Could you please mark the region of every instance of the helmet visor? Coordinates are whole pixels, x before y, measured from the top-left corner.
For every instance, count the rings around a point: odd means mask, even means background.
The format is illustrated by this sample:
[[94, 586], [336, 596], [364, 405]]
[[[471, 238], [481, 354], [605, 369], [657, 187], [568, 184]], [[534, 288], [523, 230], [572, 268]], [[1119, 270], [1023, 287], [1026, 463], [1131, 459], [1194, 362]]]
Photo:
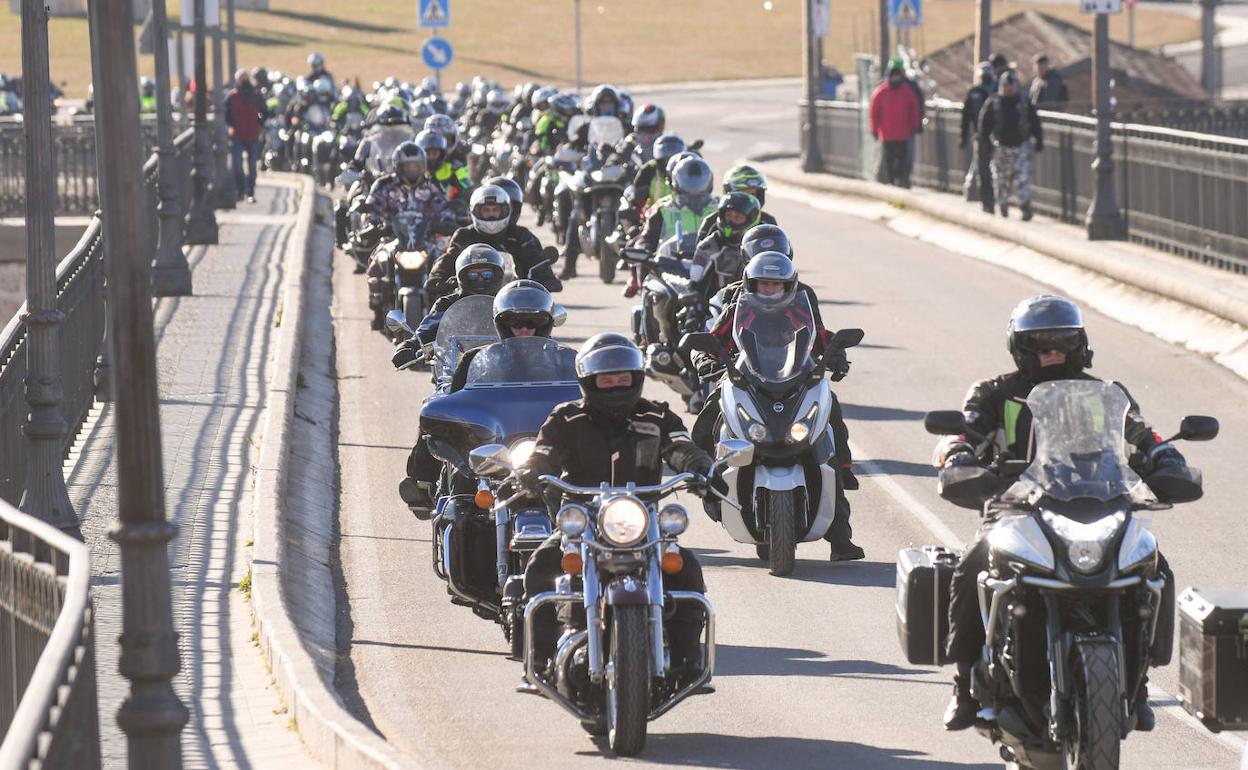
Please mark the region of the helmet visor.
[[1077, 349], [1082, 344], [1082, 335], [1078, 329], [1053, 329], [1017, 333], [1016, 344], [1023, 350], [1029, 353], [1040, 354], [1052, 351], [1068, 354]]
[[463, 289], [470, 291], [487, 288], [501, 278], [502, 273], [498, 268], [492, 265], [477, 265], [468, 268], [460, 274], [459, 278]]
[[419, 181], [424, 175], [426, 171], [426, 163], [423, 159], [417, 158], [401, 160], [397, 165], [396, 171], [403, 180], [409, 183], [413, 183]]
[[641, 351], [633, 345], [620, 344], [601, 347], [577, 357], [576, 368], [578, 378], [607, 373], [643, 370], [643, 360]]

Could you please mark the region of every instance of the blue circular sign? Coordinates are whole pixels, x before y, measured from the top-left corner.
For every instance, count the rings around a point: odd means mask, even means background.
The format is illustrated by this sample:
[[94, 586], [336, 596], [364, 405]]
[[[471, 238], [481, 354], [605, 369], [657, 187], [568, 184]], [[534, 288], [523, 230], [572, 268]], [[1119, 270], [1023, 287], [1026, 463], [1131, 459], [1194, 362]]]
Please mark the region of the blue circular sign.
[[426, 40], [422, 46], [421, 53], [425, 65], [431, 69], [441, 69], [447, 67], [453, 59], [453, 47], [447, 39], [433, 37]]

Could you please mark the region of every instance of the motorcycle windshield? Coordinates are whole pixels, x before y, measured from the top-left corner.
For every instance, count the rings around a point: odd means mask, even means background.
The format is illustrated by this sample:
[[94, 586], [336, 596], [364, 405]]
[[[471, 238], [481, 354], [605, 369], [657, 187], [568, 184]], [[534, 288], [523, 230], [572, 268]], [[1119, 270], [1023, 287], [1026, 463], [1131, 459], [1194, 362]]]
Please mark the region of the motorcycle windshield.
[[624, 139], [623, 125], [618, 118], [607, 116], [597, 116], [590, 121], [588, 132], [588, 144], [592, 147], [598, 147], [604, 145], [615, 146]]
[[813, 313], [805, 293], [798, 293], [791, 301], [779, 306], [767, 297], [746, 292], [742, 294], [736, 308], [733, 331], [733, 338], [746, 368], [764, 382], [773, 383], [787, 382], [803, 372], [810, 358], [815, 332]]
[[411, 209], [406, 209], [395, 215], [392, 224], [393, 232], [399, 243], [400, 247], [406, 250], [420, 249], [425, 243], [425, 236], [428, 226], [424, 212]]
[[1119, 385], [1095, 380], [1061, 380], [1039, 384], [1032, 389], [1026, 403], [1032, 416], [1034, 455], [1031, 464], [1009, 491], [1009, 496], [1030, 499], [1044, 496], [1062, 501], [1086, 498], [1104, 502], [1125, 496], [1144, 500], [1148, 490], [1129, 465], [1126, 452], [1125, 419], [1130, 407], [1129, 398]]
[[545, 337], [515, 337], [494, 344], [476, 354], [468, 368], [466, 388], [477, 388], [505, 386], [519, 386], [530, 387], [552, 385], [576, 386], [575, 351]]
[[329, 121], [329, 112], [325, 106], [318, 103], [309, 105], [305, 111], [304, 116], [305, 122], [314, 127], [319, 128], [326, 126]]
[[442, 371], [448, 375], [453, 372], [463, 352], [499, 341], [493, 318], [493, 296], [476, 295], [461, 298], [447, 309], [439, 323], [434, 346]]
[[392, 156], [394, 151], [402, 142], [414, 140], [415, 133], [410, 126], [377, 126], [373, 130], [365, 140], [371, 143], [366, 163], [370, 171], [377, 177], [393, 170]]

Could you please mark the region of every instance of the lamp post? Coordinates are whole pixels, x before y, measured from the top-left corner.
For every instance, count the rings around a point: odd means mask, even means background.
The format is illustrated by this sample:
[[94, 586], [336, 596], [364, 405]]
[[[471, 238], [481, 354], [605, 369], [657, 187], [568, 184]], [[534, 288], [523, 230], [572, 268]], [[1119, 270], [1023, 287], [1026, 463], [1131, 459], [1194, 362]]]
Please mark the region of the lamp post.
[[889, 14], [890, 16], [889, 0], [879, 0], [879, 33], [880, 55], [879, 70], [881, 79], [887, 79], [887, 61], [891, 58], [890, 45]]
[[581, 0], [574, 0], [575, 53], [575, 64], [576, 92], [578, 97], [581, 97], [582, 87], [582, 44], [581, 21]]
[[218, 243], [218, 227], [210, 198], [210, 190], [212, 175], [211, 135], [207, 120], [207, 88], [205, 32], [205, 0], [194, 0], [194, 82], [196, 86], [194, 96], [194, 165], [191, 175], [193, 186], [193, 198], [186, 233], [186, 244], [209, 245]]
[[991, 55], [991, 0], [976, 0], [976, 30], [975, 49], [978, 61], [987, 61]]
[[214, 160], [213, 205], [215, 209], [231, 210], [235, 208], [237, 203], [237, 189], [228, 159], [229, 153], [229, 142], [225, 116], [226, 97], [224, 83], [224, 56], [222, 40], [222, 25], [218, 6], [217, 23], [213, 29], [213, 86], [215, 115], [214, 124], [215, 146]]
[[157, 0], [152, 7], [152, 27], [157, 96], [158, 182], [159, 203], [157, 210], [159, 221], [157, 248], [153, 268], [153, 295], [158, 296], [186, 296], [192, 294], [192, 278], [190, 269], [182, 249], [182, 211], [179, 203], [183, 169], [177, 161], [173, 138], [173, 114], [170, 93], [169, 37], [166, 4]]
[[67, 425], [60, 409], [63, 399], [59, 330], [64, 315], [58, 308], [55, 245], [55, 186], [48, 49], [48, 9], [42, 0], [22, 0], [21, 7], [22, 78], [25, 90], [25, 112], [24, 116], [25, 160], [26, 289], [27, 303], [23, 320], [27, 328], [25, 398], [30, 411], [22, 430], [29, 447], [21, 510], [61, 529], [78, 534], [78, 521], [65, 485], [62, 464]]
[[234, 82], [234, 74], [237, 70], [237, 45], [235, 15], [235, 0], [227, 0], [228, 38], [228, 74], [231, 84], [236, 85]]
[[1217, 0], [1201, 0], [1202, 48], [1201, 71], [1202, 84], [1210, 97], [1217, 97], [1220, 84], [1220, 74], [1218, 70], [1218, 58], [1216, 46], [1216, 8]]
[[119, 670], [130, 682], [130, 691], [117, 713], [117, 722], [126, 735], [129, 768], [149, 770], [176, 770], [181, 767], [180, 732], [188, 720], [188, 712], [175, 693], [171, 680], [181, 670], [176, 635], [173, 626], [167, 547], [178, 529], [165, 519], [156, 362], [150, 287], [151, 246], [145, 237], [144, 193], [133, 31], [125, 0], [91, 0], [89, 9], [97, 88], [97, 134], [109, 301], [110, 337], [114, 361], [118, 520], [108, 534], [120, 547], [123, 621]]
[[1094, 78], [1094, 100], [1097, 116], [1097, 127], [1095, 147], [1096, 157], [1092, 164], [1096, 179], [1095, 191], [1086, 216], [1086, 225], [1089, 240], [1121, 240], [1126, 238], [1126, 227], [1116, 197], [1111, 127], [1111, 120], [1108, 15], [1102, 12], [1096, 14], [1094, 32], [1093, 54]]
[[815, 43], [814, 4], [815, 0], [804, 0], [803, 19], [803, 37], [804, 81], [806, 100], [803, 121], [802, 170], [808, 173], [820, 172], [824, 170], [821, 152], [818, 142], [817, 108], [816, 104], [818, 76]]

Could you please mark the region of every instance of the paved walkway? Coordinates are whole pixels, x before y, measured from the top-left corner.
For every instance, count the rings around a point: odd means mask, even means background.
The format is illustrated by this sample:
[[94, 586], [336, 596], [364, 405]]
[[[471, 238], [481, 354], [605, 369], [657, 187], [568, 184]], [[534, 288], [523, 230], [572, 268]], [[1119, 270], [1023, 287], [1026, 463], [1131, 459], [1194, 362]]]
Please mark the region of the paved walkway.
[[[284, 253], [299, 202], [293, 187], [260, 185], [257, 204], [240, 204], [236, 211], [218, 213], [221, 244], [190, 250], [194, 287], [193, 297], [160, 299], [155, 306], [167, 514], [181, 528], [170, 549], [175, 623], [179, 634], [182, 669], [175, 685], [192, 718], [182, 734], [185, 768], [313, 767], [274, 691], [253, 636], [250, 607], [236, 586], [246, 576], [251, 535], [252, 466], [258, 453], [273, 332], [281, 317], [274, 317]], [[103, 404], [68, 460], [68, 486], [93, 557], [99, 695], [104, 767], [121, 768], [126, 766], [126, 741], [114, 719], [128, 686], [115, 667], [121, 620], [118, 549], [106, 534], [117, 515], [112, 411]]]

